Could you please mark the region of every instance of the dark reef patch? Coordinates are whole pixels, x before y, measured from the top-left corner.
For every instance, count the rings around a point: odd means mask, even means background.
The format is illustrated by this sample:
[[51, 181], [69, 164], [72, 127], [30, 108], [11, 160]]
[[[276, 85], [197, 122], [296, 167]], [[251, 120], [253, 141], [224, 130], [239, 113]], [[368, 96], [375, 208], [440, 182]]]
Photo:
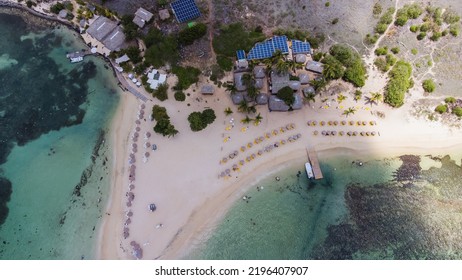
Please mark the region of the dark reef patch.
[[4, 223], [5, 220], [8, 215], [9, 210], [7, 206], [7, 203], [10, 199], [12, 192], [12, 185], [10, 181], [3, 177], [0, 177], [0, 225]]

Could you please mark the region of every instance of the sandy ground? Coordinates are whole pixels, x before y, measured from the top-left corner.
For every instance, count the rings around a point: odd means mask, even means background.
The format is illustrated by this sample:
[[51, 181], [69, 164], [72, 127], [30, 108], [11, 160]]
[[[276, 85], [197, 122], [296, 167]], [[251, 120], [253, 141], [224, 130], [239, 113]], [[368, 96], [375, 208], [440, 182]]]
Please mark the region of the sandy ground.
[[[124, 96], [114, 122], [113, 132], [114, 154], [114, 178], [111, 201], [101, 231], [98, 259], [133, 259], [130, 242], [135, 241], [141, 245], [144, 259], [177, 259], [185, 256], [206, 233], [210, 231], [236, 200], [240, 198], [250, 184], [294, 159], [306, 158], [306, 147], [313, 147], [320, 151], [339, 147], [350, 148], [356, 152], [387, 156], [407, 153], [426, 154], [440, 154], [460, 143], [462, 135], [460, 130], [450, 129], [438, 123], [414, 119], [407, 113], [410, 109], [410, 104], [395, 111], [381, 104], [372, 106], [366, 105], [364, 99], [356, 103], [351, 95], [339, 105], [334, 97], [317, 97], [316, 102], [296, 112], [278, 113], [269, 113], [265, 105], [258, 108], [264, 119], [258, 127], [253, 124], [244, 125], [239, 121], [246, 116], [236, 112], [226, 117], [223, 111], [228, 106], [236, 110], [227, 93], [219, 88], [213, 96], [200, 96], [198, 88], [193, 88], [185, 102], [177, 102], [172, 98], [160, 104], [166, 107], [172, 122], [180, 132], [175, 138], [165, 138], [154, 133], [148, 141], [157, 145], [157, 151], [152, 151], [147, 163], [143, 163], [143, 154], [147, 151], [144, 147], [144, 135], [146, 131], [152, 132], [153, 123], [148, 118], [153, 102], [146, 103], [146, 121], [142, 120], [136, 162], [135, 198], [131, 207], [126, 207], [128, 187], [128, 161], [139, 104], [132, 95]], [[220, 173], [234, 164], [268, 145], [298, 133], [302, 135], [301, 139], [281, 146], [243, 165], [239, 171], [231, 171], [231, 177], [219, 178]], [[206, 107], [214, 108], [217, 116], [216, 122], [200, 132], [192, 132], [187, 121], [189, 112], [202, 110]], [[290, 123], [295, 123], [295, 129], [274, 135], [244, 152], [240, 152], [240, 147], [263, 135]], [[378, 132], [381, 136], [313, 136], [316, 129], [320, 134], [322, 130], [337, 131]], [[376, 121], [377, 125], [330, 125], [312, 127], [307, 125], [309, 120], [326, 121]], [[125, 225], [129, 230], [130, 236], [125, 240], [122, 235], [127, 211], [132, 211], [131, 224]], [[238, 157], [223, 164], [219, 161], [235, 150], [239, 151]], [[347, 118], [341, 114], [348, 107], [357, 107], [357, 113]], [[385, 112], [386, 118], [381, 119], [373, 115], [377, 111]], [[158, 209], [151, 213], [147, 206], [154, 202]], [[234, 117], [234, 128], [229, 122]], [[160, 223], [164, 226], [156, 228]]]

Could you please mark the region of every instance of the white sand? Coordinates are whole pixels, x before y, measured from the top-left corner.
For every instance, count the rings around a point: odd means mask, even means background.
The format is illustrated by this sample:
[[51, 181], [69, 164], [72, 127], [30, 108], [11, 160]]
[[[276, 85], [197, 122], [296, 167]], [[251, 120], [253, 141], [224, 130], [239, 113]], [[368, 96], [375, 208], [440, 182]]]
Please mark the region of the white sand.
[[[319, 109], [322, 104], [318, 98], [313, 108], [307, 105], [301, 111], [282, 113], [277, 112], [269, 113], [266, 106], [257, 107], [264, 119], [259, 126], [244, 125], [239, 122], [246, 115], [236, 112], [227, 118], [222, 111], [228, 106], [237, 111], [236, 106], [232, 105], [227, 93], [221, 88], [212, 96], [201, 96], [197, 90], [184, 102], [175, 101], [172, 94], [167, 102], [154, 102], [166, 107], [173, 123], [180, 132], [175, 138], [167, 138], [156, 134], [151, 130], [155, 123], [148, 120], [153, 103], [148, 101], [145, 116], [148, 121], [142, 121], [136, 159], [137, 168], [134, 193], [135, 197], [132, 208], [126, 206], [128, 186], [127, 162], [139, 104], [131, 94], [125, 94], [114, 122], [114, 140], [115, 173], [110, 205], [101, 232], [98, 257], [104, 259], [132, 259], [130, 242], [134, 240], [143, 246], [144, 259], [176, 259], [182, 257], [195, 246], [202, 235], [213, 230], [214, 226], [234, 202], [241, 197], [251, 183], [281, 167], [284, 162], [306, 158], [306, 147], [315, 147], [318, 151], [340, 147], [350, 148], [356, 152], [382, 156], [394, 156], [406, 153], [419, 154], [445, 154], [461, 143], [461, 130], [451, 130], [439, 124], [414, 119], [407, 115], [410, 104], [394, 110], [382, 105], [376, 106], [364, 105], [364, 99], [356, 104], [351, 96], [341, 104], [330, 100], [330, 109]], [[244, 165], [239, 172], [230, 172], [234, 176], [228, 179], [218, 178], [219, 174], [234, 163], [269, 144], [301, 132], [302, 138], [293, 143], [288, 143]], [[289, 123], [295, 123], [295, 129], [270, 138], [248, 150], [226, 164], [220, 164], [220, 160], [228, 154], [267, 132]], [[194, 110], [201, 110], [205, 107], [215, 108], [217, 120], [202, 132], [192, 132], [187, 121], [188, 114]], [[332, 120], [377, 121], [377, 126], [340, 126], [310, 127], [305, 123], [309, 120], [326, 121]], [[371, 137], [361, 136], [313, 136], [313, 130], [359, 131], [380, 131], [380, 136]], [[147, 163], [142, 163], [144, 136], [146, 130], [153, 133], [148, 142], [157, 144], [158, 151], [149, 151], [151, 155]], [[130, 237], [124, 240], [122, 232], [128, 209], [134, 211], [130, 226]], [[358, 105], [358, 113], [348, 118], [342, 115], [343, 109]], [[386, 119], [380, 119], [371, 115], [371, 110], [385, 111]], [[150, 203], [157, 204], [157, 209], [153, 214], [147, 209]], [[230, 125], [229, 120], [235, 118], [235, 127], [228, 131], [224, 129]], [[156, 229], [157, 224], [163, 224], [162, 228]], [[248, 126], [246, 133], [240, 130]], [[230, 141], [223, 142], [228, 136]], [[203, 99], [199, 103], [196, 98]]]

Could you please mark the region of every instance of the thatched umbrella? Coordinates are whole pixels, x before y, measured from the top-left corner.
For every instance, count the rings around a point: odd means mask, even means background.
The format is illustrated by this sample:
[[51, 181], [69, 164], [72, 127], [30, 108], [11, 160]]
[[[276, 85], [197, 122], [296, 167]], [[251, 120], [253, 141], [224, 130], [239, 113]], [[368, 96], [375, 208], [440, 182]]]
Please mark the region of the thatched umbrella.
[[315, 126], [317, 125], [317, 121], [312, 121], [312, 125]]
[[131, 224], [131, 219], [129, 218], [125, 221], [125, 225], [127, 225]]
[[313, 133], [315, 136], [319, 134], [319, 133], [316, 129]]
[[326, 131], [322, 131], [321, 135], [322, 134], [324, 136], [328, 135], [327, 134], [327, 132]]
[[132, 150], [132, 153], [137, 153], [137, 148], [132, 148], [131, 152]]
[[223, 157], [222, 162], [225, 163], [229, 160], [225, 157]]
[[302, 136], [299, 132], [297, 135], [298, 138], [301, 138]]
[[254, 143], [256, 144], [260, 143], [260, 142], [259, 138], [255, 138]]
[[225, 172], [228, 176], [229, 175], [231, 171], [230, 169], [226, 169]]
[[241, 152], [243, 152], [247, 149], [246, 148], [245, 146], [241, 146], [241, 149], [240, 147]]
[[227, 176], [225, 175], [227, 174], [223, 171], [224, 172], [221, 172], [220, 176], [223, 177]]
[[135, 187], [135, 185], [134, 184], [130, 184], [128, 188], [130, 191], [134, 189]]
[[265, 136], [265, 137], [269, 139], [271, 136], [271, 134], [270, 133], [266, 133]]
[[331, 135], [335, 136], [337, 133], [336, 131], [331, 131]]
[[125, 195], [128, 197], [129, 201], [133, 201], [135, 197], [135, 196], [133, 192], [129, 192]]
[[229, 156], [230, 159], [234, 159], [235, 156], [234, 153], [230, 153]]
[[245, 161], [244, 160], [240, 160], [239, 163], [242, 167], [245, 163]]
[[133, 142], [137, 142], [138, 141], [138, 137], [134, 137], [132, 138]]
[[333, 123], [332, 121], [328, 121], [328, 125], [330, 126], [334, 124]]
[[324, 126], [326, 124], [325, 121], [321, 121], [320, 124], [322, 126]]
[[135, 171], [136, 170], [136, 166], [135, 165], [131, 165], [129, 169], [131, 170], [129, 171]]
[[295, 129], [295, 124], [293, 123], [291, 123], [290, 126], [291, 129]]
[[291, 130], [291, 125], [289, 124], [287, 124], [285, 128], [288, 130]]
[[146, 132], [145, 135], [145, 139], [147, 139], [151, 137], [151, 133], [150, 132]]
[[139, 120], [143, 118], [143, 115], [140, 114], [137, 116], [138, 120]]
[[132, 205], [132, 204], [129, 200], [126, 204], [127, 207], [131, 207]]
[[232, 168], [235, 172], [238, 168], [238, 165], [236, 164], [235, 163], [232, 167]]
[[346, 121], [342, 120], [344, 121], [341, 121], [341, 125], [346, 125]]
[[349, 125], [351, 125], [351, 126], [355, 124], [355, 122], [353, 121], [349, 121]]
[[261, 136], [258, 138], [260, 142], [264, 141], [264, 137], [262, 136]]
[[127, 239], [129, 236], [129, 232], [127, 231], [126, 233], [124, 230], [123, 235], [124, 239]]
[[356, 125], [357, 124], [359, 126], [361, 126], [362, 122], [361, 124], [361, 121], [357, 121]]
[[264, 153], [262, 152], [264, 151], [260, 150], [256, 153], [260, 156]]
[[132, 143], [132, 148], [137, 148], [137, 144], [136, 143]]
[[335, 127], [336, 126], [338, 125], [338, 121], [334, 121], [333, 123]]
[[277, 131], [276, 129], [272, 131], [273, 135], [277, 135], [278, 133], [278, 129]]
[[140, 107], [140, 109], [145, 109], [145, 104], [141, 104]]
[[308, 121], [307, 124], [309, 126], [311, 126], [311, 122], [313, 121]]
[[256, 156], [253, 152], [251, 156], [250, 155], [251, 159], [255, 159], [256, 157]]
[[151, 155], [150, 154], [149, 152], [145, 152], [144, 156], [147, 158]]
[[361, 137], [362, 136], [365, 136], [365, 133], [364, 132], [360, 132]]
[[345, 135], [344, 134], [344, 131], [340, 131], [339, 134], [341, 136]]
[[372, 127], [374, 125], [374, 121], [370, 121], [369, 123]]
[[350, 131], [348, 131], [347, 134], [348, 136], [352, 136], [352, 132]]
[[138, 120], [136, 120], [135, 123], [136, 125], [140, 125], [142, 123]]
[[132, 135], [136, 138], [140, 137], [139, 136], [139, 133], [137, 132], [136, 132]]
[[282, 140], [279, 142], [283, 145], [287, 144], [286, 143], [286, 140]]
[[353, 136], [357, 136], [358, 132], [356, 131], [354, 131], [353, 134]]
[[136, 132], [139, 132], [141, 129], [138, 125], [135, 129]]
[[145, 113], [144, 110], [141, 109], [139, 112], [140, 114], [144, 114]]
[[250, 162], [251, 160], [250, 156], [247, 156], [246, 159], [247, 162]]
[[151, 146], [150, 142], [145, 142], [145, 146], [144, 144], [145, 148], [147, 148], [151, 147]]
[[283, 134], [286, 130], [284, 127], [281, 127], [280, 130]]
[[371, 133], [372, 136], [375, 136], [376, 134], [375, 130], [374, 132], [373, 130]]
[[250, 141], [247, 145], [248, 148], [251, 148], [253, 145]]
[[368, 124], [367, 123], [366, 121], [362, 121], [362, 125], [364, 126]]

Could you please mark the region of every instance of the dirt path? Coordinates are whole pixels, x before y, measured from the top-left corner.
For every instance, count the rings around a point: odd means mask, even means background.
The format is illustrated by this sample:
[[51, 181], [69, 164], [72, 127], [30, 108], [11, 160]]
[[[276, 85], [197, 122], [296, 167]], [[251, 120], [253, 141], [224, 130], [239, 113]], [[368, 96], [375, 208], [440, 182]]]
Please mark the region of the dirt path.
[[210, 58], [213, 64], [216, 60], [216, 53], [214, 52], [213, 45], [213, 37], [214, 33], [213, 28], [215, 20], [214, 15], [214, 11], [213, 0], [209, 0], [207, 1], [208, 9], [208, 34], [210, 46]]

